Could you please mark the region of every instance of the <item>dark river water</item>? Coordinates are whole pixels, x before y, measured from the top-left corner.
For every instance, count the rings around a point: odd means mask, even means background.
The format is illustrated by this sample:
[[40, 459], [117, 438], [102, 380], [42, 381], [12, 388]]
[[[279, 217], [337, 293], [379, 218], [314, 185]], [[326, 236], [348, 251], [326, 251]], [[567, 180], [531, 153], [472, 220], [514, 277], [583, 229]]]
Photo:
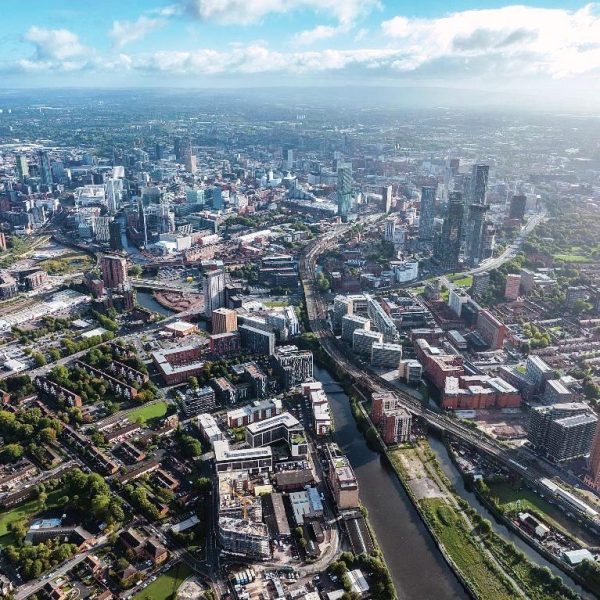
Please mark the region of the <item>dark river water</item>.
[[400, 600], [469, 598], [435, 545], [429, 533], [421, 521], [411, 501], [394, 473], [381, 458], [379, 454], [369, 448], [353, 417], [348, 396], [326, 370], [315, 367], [315, 378], [322, 382], [329, 397], [336, 428], [336, 440], [351, 462], [359, 482], [360, 497], [369, 514], [369, 520], [384, 554], [392, 576]]

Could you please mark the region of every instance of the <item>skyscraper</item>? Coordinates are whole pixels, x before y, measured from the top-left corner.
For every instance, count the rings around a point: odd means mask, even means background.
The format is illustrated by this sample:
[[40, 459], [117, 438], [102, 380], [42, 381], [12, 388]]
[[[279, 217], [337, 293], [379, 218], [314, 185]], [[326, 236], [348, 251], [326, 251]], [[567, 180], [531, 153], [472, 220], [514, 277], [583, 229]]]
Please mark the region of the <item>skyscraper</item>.
[[224, 307], [225, 303], [225, 272], [220, 268], [208, 272], [204, 275], [203, 284], [203, 291], [205, 307], [205, 314], [211, 317], [214, 310]]
[[221, 188], [215, 185], [212, 189], [212, 208], [215, 210], [223, 210], [222, 192]]
[[16, 169], [18, 178], [22, 183], [29, 175], [29, 168], [27, 160], [25, 155], [18, 155], [16, 158]]
[[119, 221], [113, 221], [109, 223], [109, 243], [111, 250], [115, 251], [119, 251], [123, 249], [121, 234], [121, 229]]
[[483, 234], [485, 215], [488, 207], [484, 204], [474, 203], [469, 206], [467, 225], [466, 250], [467, 258], [471, 265], [477, 265], [480, 261], [482, 257], [483, 245]]
[[103, 281], [106, 288], [115, 288], [122, 284], [126, 283], [128, 279], [127, 270], [127, 262], [124, 257], [113, 255], [104, 255], [101, 257], [100, 266], [101, 268]]
[[521, 221], [524, 219], [526, 210], [527, 198], [525, 195], [514, 195], [512, 198], [510, 203], [509, 216], [510, 219], [516, 219]]
[[486, 204], [486, 198], [489, 170], [489, 165], [479, 164], [475, 164], [472, 169], [472, 173], [470, 181], [470, 192], [468, 200], [472, 204]]
[[344, 219], [346, 219], [350, 211], [352, 199], [352, 170], [351, 165], [345, 165], [338, 168], [337, 196], [338, 208], [338, 215]]
[[41, 184], [49, 186], [53, 184], [53, 179], [51, 167], [49, 157], [47, 152], [39, 149], [38, 153], [38, 160], [40, 175]]
[[454, 271], [458, 268], [463, 223], [464, 207], [462, 195], [460, 192], [451, 192], [446, 216], [443, 223], [440, 239], [436, 249], [436, 257], [440, 264], [445, 270]]
[[436, 188], [432, 186], [422, 186], [420, 209], [419, 228], [419, 239], [422, 241], [430, 241], [433, 237], [435, 210], [435, 202]]
[[382, 188], [382, 207], [385, 213], [389, 213], [391, 209], [392, 201], [392, 185], [387, 185]]

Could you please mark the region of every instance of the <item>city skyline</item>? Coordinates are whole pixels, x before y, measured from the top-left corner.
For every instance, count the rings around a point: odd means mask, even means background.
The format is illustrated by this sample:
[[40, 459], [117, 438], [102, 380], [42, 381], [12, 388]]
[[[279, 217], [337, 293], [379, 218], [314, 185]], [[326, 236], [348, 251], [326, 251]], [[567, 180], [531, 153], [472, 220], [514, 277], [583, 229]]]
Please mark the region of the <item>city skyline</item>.
[[600, 56], [600, 11], [598, 5], [579, 2], [530, 2], [522, 5], [495, 1], [455, 3], [451, 12], [441, 2], [401, 3], [379, 0], [339, 0], [291, 2], [287, 0], [180, 0], [173, 3], [156, 0], [118, 4], [112, 0], [93, 7], [66, 0], [28, 3], [26, 7], [12, 0], [5, 0], [6, 30], [0, 41], [0, 68], [6, 88], [35, 87], [184, 87], [195, 88], [256, 86], [259, 82], [271, 86], [372, 84], [376, 85], [460, 88], [528, 94], [552, 90], [556, 100], [586, 102], [593, 108], [594, 99], [580, 94], [596, 90]]

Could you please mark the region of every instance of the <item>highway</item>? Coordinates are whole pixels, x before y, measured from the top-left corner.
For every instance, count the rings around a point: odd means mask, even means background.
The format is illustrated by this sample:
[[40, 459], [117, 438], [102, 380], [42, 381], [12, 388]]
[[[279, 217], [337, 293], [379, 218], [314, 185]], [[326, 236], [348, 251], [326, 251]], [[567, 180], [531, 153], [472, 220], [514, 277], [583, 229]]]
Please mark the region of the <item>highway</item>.
[[[407, 393], [397, 388], [367, 367], [358, 364], [355, 356], [333, 334], [327, 321], [327, 308], [316, 284], [315, 269], [318, 257], [325, 251], [334, 246], [337, 241], [348, 229], [349, 225], [342, 225], [314, 241], [308, 246], [300, 263], [300, 275], [305, 294], [305, 301], [310, 327], [327, 353], [352, 383], [369, 393], [387, 391], [394, 392], [400, 399], [403, 406], [414, 415], [422, 418], [431, 426], [458, 439], [483, 453], [535, 485], [539, 485], [539, 480], [544, 477], [552, 478], [558, 471], [528, 455], [522, 459], [519, 451], [508, 449], [492, 438], [478, 431], [474, 431], [448, 415], [435, 412]], [[515, 248], [510, 248], [495, 260], [504, 260]], [[490, 268], [488, 263], [483, 269]], [[531, 224], [532, 229], [536, 224]]]

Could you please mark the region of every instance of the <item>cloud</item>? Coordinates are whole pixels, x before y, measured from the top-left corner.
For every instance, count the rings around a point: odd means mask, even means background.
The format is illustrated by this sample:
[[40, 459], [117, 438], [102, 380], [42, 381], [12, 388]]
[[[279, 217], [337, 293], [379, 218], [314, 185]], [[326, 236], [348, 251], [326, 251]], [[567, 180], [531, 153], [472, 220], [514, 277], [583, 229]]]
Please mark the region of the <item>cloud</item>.
[[[152, 18], [142, 15], [135, 21], [114, 21], [110, 30], [109, 35], [113, 40], [116, 47], [121, 48], [128, 44], [132, 43], [144, 38], [150, 32], [164, 26], [167, 21], [163, 18]], [[167, 11], [169, 7], [162, 10]], [[164, 14], [171, 14], [170, 11]]]
[[203, 21], [212, 21], [222, 24], [230, 24], [249, 25], [260, 21], [270, 14], [279, 14], [297, 11], [308, 10], [334, 18], [340, 24], [348, 26], [360, 16], [366, 14], [376, 7], [380, 6], [379, 0], [186, 0], [184, 5], [191, 14]]
[[83, 56], [88, 50], [80, 41], [78, 36], [74, 33], [66, 29], [50, 29], [33, 26], [25, 34], [24, 39], [35, 46], [35, 60], [47, 62], [50, 61], [63, 61]]
[[308, 45], [331, 38], [348, 31], [348, 27], [340, 25], [341, 26], [331, 26], [319, 25], [312, 29], [303, 31], [294, 36], [294, 41], [300, 45]]
[[411, 19], [401, 16], [383, 22], [381, 29], [391, 45], [404, 55], [392, 64], [395, 69], [406, 72], [431, 71], [433, 65], [451, 65], [460, 71], [471, 70], [476, 63], [483, 70], [482, 74], [491, 73], [518, 76], [537, 74], [559, 77], [596, 72], [600, 67], [600, 16], [594, 3], [576, 11], [530, 7], [517, 5], [494, 9], [461, 11], [434, 19]]

